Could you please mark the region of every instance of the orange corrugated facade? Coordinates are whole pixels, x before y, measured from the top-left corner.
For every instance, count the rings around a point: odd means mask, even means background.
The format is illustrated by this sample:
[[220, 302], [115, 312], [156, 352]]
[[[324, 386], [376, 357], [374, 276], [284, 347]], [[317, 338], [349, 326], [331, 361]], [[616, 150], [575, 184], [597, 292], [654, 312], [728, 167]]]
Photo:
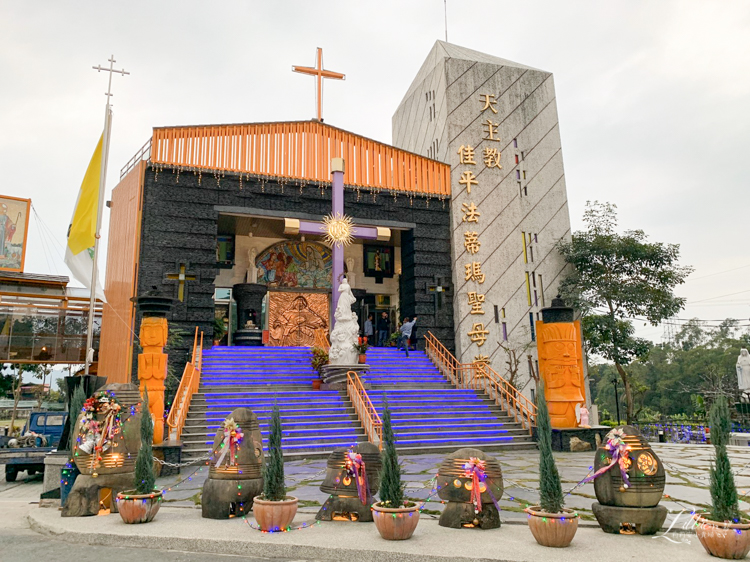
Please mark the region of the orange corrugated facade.
[[154, 128], [151, 149], [151, 162], [190, 170], [227, 171], [306, 181], [330, 182], [332, 158], [343, 158], [346, 162], [344, 180], [346, 186], [416, 193], [440, 197], [450, 197], [450, 168], [445, 164], [315, 121]]
[[107, 377], [108, 383], [130, 383], [134, 321], [134, 306], [130, 300], [135, 294], [137, 279], [137, 268], [140, 246], [141, 205], [146, 161], [141, 161], [120, 182], [112, 191], [105, 293], [107, 300], [103, 312], [99, 360], [99, 375]]

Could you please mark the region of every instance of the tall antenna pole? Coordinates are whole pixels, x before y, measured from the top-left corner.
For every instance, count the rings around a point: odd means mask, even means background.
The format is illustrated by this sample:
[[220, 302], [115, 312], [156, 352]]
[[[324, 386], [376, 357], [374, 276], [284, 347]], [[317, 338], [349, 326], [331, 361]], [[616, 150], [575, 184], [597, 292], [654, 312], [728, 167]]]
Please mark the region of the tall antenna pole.
[[445, 25], [445, 41], [448, 42], [448, 31], [447, 10], [447, 0], [444, 0], [444, 5]]
[[124, 75], [131, 74], [123, 70], [117, 70], [112, 67], [116, 61], [113, 55], [109, 58], [110, 65], [108, 69], [100, 66], [91, 67], [95, 70], [109, 72], [108, 90], [105, 94], [107, 98], [105, 110], [105, 117], [103, 137], [102, 156], [98, 200], [98, 207], [94, 247], [92, 275], [90, 291], [89, 313], [87, 331], [85, 374], [88, 375], [94, 355], [93, 342], [93, 328], [96, 300], [96, 290], [98, 279], [98, 261], [100, 234], [103, 210], [107, 168], [110, 139], [112, 115], [110, 100], [113, 94], [111, 92], [112, 77], [115, 72]]

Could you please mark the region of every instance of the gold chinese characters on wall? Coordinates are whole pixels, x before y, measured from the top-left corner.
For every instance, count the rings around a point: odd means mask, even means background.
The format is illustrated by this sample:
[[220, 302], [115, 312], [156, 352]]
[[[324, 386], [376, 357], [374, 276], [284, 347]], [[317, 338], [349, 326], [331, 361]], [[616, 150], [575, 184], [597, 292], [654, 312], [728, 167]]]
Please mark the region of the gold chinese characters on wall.
[[[481, 189], [480, 181], [481, 171], [475, 172], [477, 165], [477, 148], [468, 144], [462, 144], [458, 150], [459, 178], [457, 183], [465, 189], [468, 196], [476, 195]], [[485, 280], [485, 275], [482, 270], [482, 262], [478, 260], [464, 264], [465, 272], [465, 281], [469, 282], [466, 295], [469, 312], [474, 318], [486, 314], [483, 307], [487, 296], [479, 291]], [[480, 252], [481, 246], [480, 210], [476, 202], [471, 200], [461, 203], [462, 223], [471, 223], [472, 228], [463, 231], [464, 247], [467, 254], [474, 257]], [[499, 123], [493, 121], [493, 116], [498, 113], [496, 96], [493, 94], [479, 93], [480, 115], [483, 119], [479, 123], [482, 142], [492, 143], [499, 142]], [[481, 162], [487, 170], [502, 169], [500, 150], [495, 146], [484, 146], [481, 153]], [[480, 347], [484, 345], [491, 332], [484, 322], [472, 322], [471, 328], [466, 334], [470, 341]], [[481, 354], [476, 357], [487, 357]]]

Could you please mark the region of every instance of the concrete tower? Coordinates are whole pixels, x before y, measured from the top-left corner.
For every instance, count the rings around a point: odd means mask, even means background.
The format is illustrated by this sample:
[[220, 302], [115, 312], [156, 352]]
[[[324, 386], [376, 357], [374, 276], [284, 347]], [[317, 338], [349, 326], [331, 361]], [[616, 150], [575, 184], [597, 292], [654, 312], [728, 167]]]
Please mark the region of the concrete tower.
[[550, 73], [437, 40], [393, 117], [393, 145], [451, 165], [451, 222], [456, 354], [461, 363], [487, 359], [499, 374], [508, 377], [508, 350], [515, 351], [521, 387], [533, 369], [538, 372], [534, 325], [543, 306], [551, 304], [565, 266], [554, 245], [571, 233], [553, 77]]

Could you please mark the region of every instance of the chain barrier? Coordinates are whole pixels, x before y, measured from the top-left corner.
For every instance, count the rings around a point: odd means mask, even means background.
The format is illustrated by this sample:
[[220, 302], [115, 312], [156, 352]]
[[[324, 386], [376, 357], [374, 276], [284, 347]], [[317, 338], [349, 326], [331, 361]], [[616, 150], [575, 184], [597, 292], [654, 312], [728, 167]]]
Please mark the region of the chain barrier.
[[204, 462], [211, 458], [211, 454], [205, 456], [182, 463], [172, 463], [165, 460], [160, 459], [154, 456], [153, 460], [161, 465], [170, 467], [175, 468], [179, 468], [189, 466], [200, 462]]

